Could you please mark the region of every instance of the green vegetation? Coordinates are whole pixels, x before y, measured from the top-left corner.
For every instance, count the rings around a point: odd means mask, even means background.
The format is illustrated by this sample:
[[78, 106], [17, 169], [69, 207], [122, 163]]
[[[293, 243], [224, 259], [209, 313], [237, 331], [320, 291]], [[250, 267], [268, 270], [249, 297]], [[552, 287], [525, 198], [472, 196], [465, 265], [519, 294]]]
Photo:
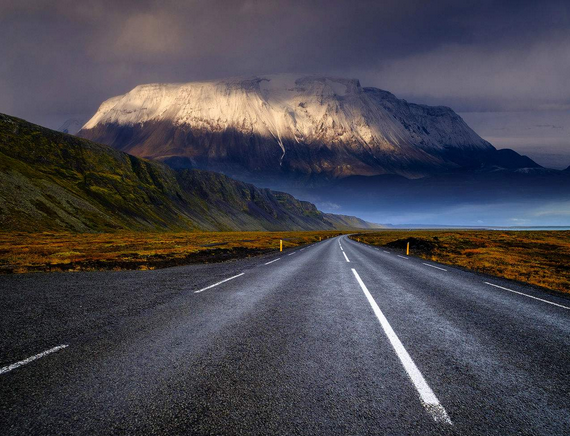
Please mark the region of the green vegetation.
[[410, 242], [410, 254], [429, 260], [462, 267], [476, 271], [528, 283], [557, 291], [570, 293], [570, 231], [471, 231], [391, 230], [387, 231], [361, 233], [350, 237], [372, 245], [388, 247], [405, 252], [407, 242]]
[[[123, 230], [148, 231], [196, 231], [321, 230], [347, 228], [345, 218], [322, 213], [311, 203], [300, 201], [288, 194], [257, 188], [216, 173], [194, 170], [175, 171], [161, 163], [137, 158], [96, 143], [40, 127], [19, 119], [0, 114], [0, 228], [4, 231], [50, 231], [105, 232]], [[366, 223], [353, 217], [353, 222]]]

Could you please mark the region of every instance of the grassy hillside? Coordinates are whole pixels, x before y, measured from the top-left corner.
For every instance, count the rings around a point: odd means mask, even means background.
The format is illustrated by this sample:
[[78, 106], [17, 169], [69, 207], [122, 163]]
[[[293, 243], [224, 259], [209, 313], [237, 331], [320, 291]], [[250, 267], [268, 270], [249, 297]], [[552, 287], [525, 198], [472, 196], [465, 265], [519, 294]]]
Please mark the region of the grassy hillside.
[[344, 215], [325, 213], [325, 220], [331, 223], [335, 228], [348, 230], [353, 229], [374, 229], [387, 228], [379, 224], [370, 223], [363, 220], [354, 216]]
[[462, 267], [476, 271], [528, 283], [558, 291], [570, 293], [570, 231], [505, 231], [459, 230], [454, 231], [438, 230], [392, 230], [388, 231], [362, 233], [350, 237], [372, 245], [389, 247], [404, 252], [407, 242], [410, 242], [411, 254], [425, 259]]
[[120, 230], [171, 231], [295, 230], [320, 230], [335, 229], [337, 223], [323, 214], [311, 203], [300, 201], [290, 195], [256, 187], [215, 173], [192, 170], [175, 171], [163, 164], [134, 157], [111, 148], [69, 135], [49, 130], [16, 118], [0, 114], [0, 228], [5, 231], [43, 231], [104, 232]]

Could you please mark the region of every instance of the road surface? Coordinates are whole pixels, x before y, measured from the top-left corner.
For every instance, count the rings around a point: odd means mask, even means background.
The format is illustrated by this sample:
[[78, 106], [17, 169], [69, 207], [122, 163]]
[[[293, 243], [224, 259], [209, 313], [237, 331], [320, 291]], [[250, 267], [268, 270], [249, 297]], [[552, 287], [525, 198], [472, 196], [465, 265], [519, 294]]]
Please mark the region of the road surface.
[[342, 236], [301, 248], [255, 258], [219, 264], [186, 266], [154, 271], [32, 274], [0, 277], [0, 435], [39, 434], [119, 434], [408, 435], [570, 435], [570, 300], [538, 289], [364, 245]]

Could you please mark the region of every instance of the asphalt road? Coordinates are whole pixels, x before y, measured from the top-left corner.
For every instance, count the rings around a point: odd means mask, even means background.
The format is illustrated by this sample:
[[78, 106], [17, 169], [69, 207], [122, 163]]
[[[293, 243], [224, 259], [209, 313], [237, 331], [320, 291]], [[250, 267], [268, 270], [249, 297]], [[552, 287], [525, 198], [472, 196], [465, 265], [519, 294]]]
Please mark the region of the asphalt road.
[[0, 277], [0, 435], [74, 434], [325, 435], [447, 435], [570, 435], [570, 300], [505, 280], [481, 275], [368, 246], [340, 237], [295, 250], [222, 264], [196, 265], [152, 271], [34, 274]]

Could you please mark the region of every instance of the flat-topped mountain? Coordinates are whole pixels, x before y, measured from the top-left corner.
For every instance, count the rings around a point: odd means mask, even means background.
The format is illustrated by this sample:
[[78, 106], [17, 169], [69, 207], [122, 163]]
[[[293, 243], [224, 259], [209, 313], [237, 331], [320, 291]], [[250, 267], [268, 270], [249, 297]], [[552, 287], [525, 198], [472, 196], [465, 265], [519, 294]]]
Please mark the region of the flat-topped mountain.
[[510, 150], [497, 151], [492, 145], [477, 135], [452, 109], [408, 103], [383, 90], [361, 86], [358, 80], [329, 77], [284, 75], [240, 78], [211, 82], [196, 82], [181, 84], [152, 84], [138, 86], [126, 94], [106, 100], [78, 134], [83, 137], [110, 145], [117, 149], [139, 156], [165, 161], [173, 166], [212, 169], [250, 179], [255, 175], [337, 178], [396, 174], [411, 178], [464, 169], [478, 169], [487, 165], [513, 169], [539, 166], [530, 159]]

